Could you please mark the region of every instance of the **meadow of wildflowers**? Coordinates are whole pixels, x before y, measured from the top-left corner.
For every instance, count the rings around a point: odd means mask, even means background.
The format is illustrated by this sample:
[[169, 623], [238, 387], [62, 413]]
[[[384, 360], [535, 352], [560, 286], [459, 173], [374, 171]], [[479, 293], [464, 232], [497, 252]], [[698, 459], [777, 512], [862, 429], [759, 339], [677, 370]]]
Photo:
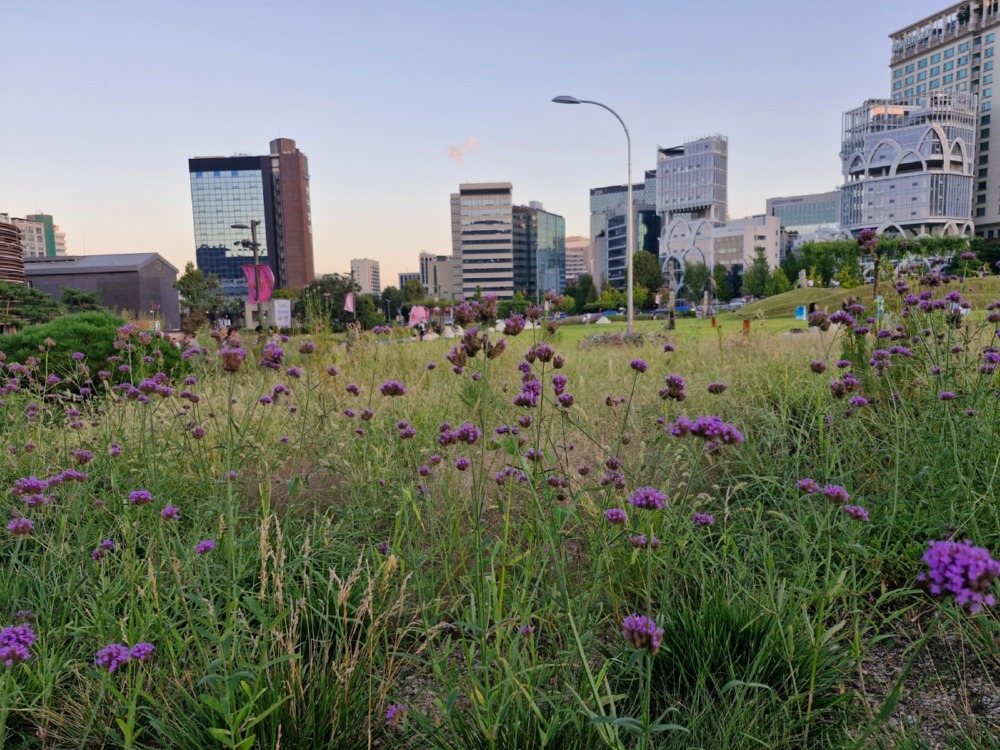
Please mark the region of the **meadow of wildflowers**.
[[[818, 331], [805, 336], [691, 341], [653, 334], [643, 346], [565, 347], [533, 308], [498, 325], [491, 300], [459, 308], [463, 337], [410, 345], [385, 329], [362, 334], [349, 350], [323, 331], [266, 341], [209, 338], [164, 368], [156, 337], [124, 325], [99, 361], [53, 341], [22, 362], [0, 354], [0, 412], [4, 427], [0, 602], [0, 745], [5, 747], [628, 748], [984, 747], [1000, 730], [1000, 705], [979, 699], [1000, 680], [1000, 623], [994, 608], [1000, 549], [997, 466], [1000, 459], [1000, 305], [955, 319], [965, 300], [955, 280], [926, 277], [902, 284], [882, 320], [854, 307], [811, 322]], [[899, 697], [933, 691], [935, 678], [956, 686], [929, 739], [919, 720], [921, 705]], [[888, 651], [903, 665], [889, 685], [866, 679]], [[914, 668], [916, 654], [937, 654], [931, 669]]]

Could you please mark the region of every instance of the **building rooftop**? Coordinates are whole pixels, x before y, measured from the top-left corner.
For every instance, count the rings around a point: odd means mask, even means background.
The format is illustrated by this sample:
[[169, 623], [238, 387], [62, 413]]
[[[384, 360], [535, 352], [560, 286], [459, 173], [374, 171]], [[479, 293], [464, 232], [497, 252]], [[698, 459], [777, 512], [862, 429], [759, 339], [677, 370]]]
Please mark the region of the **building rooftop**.
[[179, 270], [156, 252], [142, 253], [106, 254], [82, 256], [50, 256], [24, 259], [26, 273], [42, 275], [50, 275], [70, 273], [86, 273], [121, 272], [134, 270], [150, 262], [158, 260], [177, 274]]

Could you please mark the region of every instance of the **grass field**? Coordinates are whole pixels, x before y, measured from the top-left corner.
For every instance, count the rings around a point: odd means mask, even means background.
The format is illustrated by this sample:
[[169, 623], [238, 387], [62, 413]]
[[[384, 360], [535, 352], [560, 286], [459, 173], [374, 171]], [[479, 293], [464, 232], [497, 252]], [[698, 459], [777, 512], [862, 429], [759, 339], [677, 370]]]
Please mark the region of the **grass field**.
[[[322, 330], [281, 341], [214, 342], [169, 360], [156, 352], [162, 342], [131, 327], [108, 331], [114, 358], [91, 361], [67, 318], [59, 338], [1, 360], [5, 452], [0, 456], [6, 529], [0, 542], [0, 746], [20, 748], [561, 748], [996, 748], [1000, 727], [1000, 621], [993, 605], [1000, 547], [1000, 422], [996, 310], [954, 327], [941, 308], [913, 306], [904, 318], [892, 300], [901, 330], [842, 326], [789, 336], [789, 317], [753, 319], [749, 337], [735, 314], [710, 321], [682, 319], [669, 335], [660, 321], [640, 322], [642, 345], [580, 343], [625, 326], [576, 326], [397, 345], [366, 332], [350, 347]], [[769, 300], [775, 315], [795, 298]]]

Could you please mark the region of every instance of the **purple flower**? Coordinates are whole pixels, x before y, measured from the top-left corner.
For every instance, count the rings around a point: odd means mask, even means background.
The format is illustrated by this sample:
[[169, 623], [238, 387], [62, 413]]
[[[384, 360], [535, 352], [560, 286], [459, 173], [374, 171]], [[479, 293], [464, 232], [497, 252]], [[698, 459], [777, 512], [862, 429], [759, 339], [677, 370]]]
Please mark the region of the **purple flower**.
[[286, 368], [285, 373], [290, 377], [298, 379], [302, 377], [302, 372], [300, 368], [294, 366]]
[[721, 394], [728, 388], [727, 384], [720, 382], [715, 382], [707, 384], [707, 390], [710, 394], [717, 395]]
[[378, 544], [376, 548], [379, 553], [385, 555], [389, 553], [390, 549], [388, 542], [384, 541]]
[[948, 401], [953, 400], [957, 397], [955, 393], [948, 391], [943, 391], [938, 394], [938, 399], [944, 401]]
[[30, 519], [23, 517], [19, 517], [12, 520], [8, 523], [6, 529], [15, 537], [26, 536], [32, 533], [35, 527], [34, 522]]
[[352, 383], [347, 386], [345, 390], [355, 396], [360, 396], [360, 387], [356, 384]]
[[471, 464], [468, 458], [463, 457], [459, 457], [455, 462], [455, 468], [463, 472], [467, 470]]
[[648, 486], [637, 488], [634, 492], [629, 495], [628, 502], [635, 507], [643, 508], [651, 510], [657, 510], [661, 509], [667, 505], [667, 496], [657, 488]]
[[632, 546], [639, 549], [648, 549], [646, 548], [656, 549], [660, 547], [661, 542], [655, 535], [648, 541], [645, 534], [637, 534], [629, 537], [629, 541]]
[[309, 354], [314, 353], [316, 349], [316, 343], [310, 340], [302, 340], [299, 344], [299, 352], [303, 354]]
[[795, 484], [800, 491], [810, 494], [820, 491], [821, 487], [813, 478], [802, 478]]
[[918, 580], [927, 582], [929, 591], [935, 595], [953, 595], [957, 604], [961, 606], [969, 606], [969, 610], [974, 613], [981, 611], [983, 607], [995, 605], [995, 597], [989, 593], [993, 581], [1000, 576], [1000, 562], [994, 560], [986, 549], [973, 546], [970, 539], [962, 543], [950, 541], [933, 541], [921, 559], [930, 567], [928, 572], [919, 574]]
[[112, 643], [97, 652], [94, 664], [99, 667], [107, 669], [109, 673], [113, 673], [121, 666], [128, 663], [131, 659], [129, 650], [126, 646], [116, 643]]
[[9, 667], [28, 661], [31, 657], [31, 648], [37, 639], [37, 636], [29, 625], [13, 625], [0, 630], [0, 662]]
[[215, 548], [216, 544], [213, 539], [206, 539], [206, 540], [199, 541], [195, 547], [196, 554], [200, 555], [204, 555], [211, 551]]
[[535, 627], [529, 624], [526, 624], [519, 627], [518, 632], [523, 637], [527, 637], [531, 635], [535, 632]]
[[817, 374], [821, 374], [825, 372], [827, 368], [827, 365], [826, 361], [820, 360], [812, 360], [810, 364], [810, 368], [813, 373]]
[[162, 509], [160, 513], [161, 517], [168, 520], [173, 520], [178, 518], [179, 514], [179, 508], [172, 505], [168, 505]]
[[141, 642], [134, 645], [129, 651], [129, 659], [144, 662], [148, 661], [152, 656], [155, 648], [151, 643], [145, 642]]
[[870, 520], [869, 514], [867, 510], [861, 506], [851, 505], [845, 505], [842, 510], [853, 519], [858, 521], [867, 522]]
[[117, 443], [111, 443], [109, 450], [109, 455], [113, 457], [117, 457], [122, 453], [123, 449], [121, 445]]
[[229, 372], [235, 372], [239, 371], [247, 355], [245, 350], [239, 347], [228, 347], [221, 350], [219, 354], [223, 370]]
[[432, 361], [427, 363], [426, 368], [429, 372], [435, 369], [437, 365], [436, 364], [436, 363]]
[[844, 504], [850, 497], [845, 488], [839, 485], [828, 484], [822, 487], [820, 491], [829, 501], [838, 504]]
[[630, 367], [634, 370], [639, 373], [645, 373], [648, 368], [648, 363], [644, 360], [636, 358], [630, 361]]
[[382, 384], [379, 391], [385, 396], [399, 396], [406, 395], [408, 391], [401, 382], [394, 380], [390, 380]]
[[407, 704], [396, 704], [394, 703], [389, 706], [385, 717], [386, 725], [392, 729], [398, 729], [404, 720], [408, 710]]
[[604, 516], [609, 523], [613, 525], [625, 525], [628, 521], [628, 515], [624, 510], [617, 508], [612, 508], [604, 511]]
[[702, 527], [703, 526], [711, 526], [715, 524], [715, 519], [713, 515], [701, 513], [694, 513], [692, 516], [692, 520], [696, 526]]
[[560, 406], [568, 410], [573, 404], [575, 400], [573, 394], [568, 393], [564, 393], [557, 396], [557, 401]]
[[149, 491], [142, 489], [144, 490], [136, 490], [131, 492], [128, 497], [130, 503], [133, 505], [139, 506], [147, 504], [153, 500], [152, 495]]
[[624, 618], [622, 625], [622, 635], [635, 649], [648, 649], [651, 654], [656, 654], [660, 647], [662, 638], [664, 634], [664, 630], [656, 625], [655, 621], [646, 616], [635, 613]]

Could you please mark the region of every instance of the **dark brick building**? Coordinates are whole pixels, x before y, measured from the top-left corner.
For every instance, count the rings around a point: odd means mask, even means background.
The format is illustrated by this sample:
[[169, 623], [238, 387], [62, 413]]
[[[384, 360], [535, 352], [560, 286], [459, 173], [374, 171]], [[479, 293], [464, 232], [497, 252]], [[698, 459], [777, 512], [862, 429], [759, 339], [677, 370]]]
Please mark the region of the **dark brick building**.
[[82, 256], [62, 256], [24, 259], [25, 272], [30, 286], [59, 299], [65, 287], [87, 292], [97, 292], [102, 305], [126, 317], [159, 317], [167, 331], [178, 329], [180, 325], [179, 294], [174, 287], [179, 271], [157, 253], [132, 253]]

